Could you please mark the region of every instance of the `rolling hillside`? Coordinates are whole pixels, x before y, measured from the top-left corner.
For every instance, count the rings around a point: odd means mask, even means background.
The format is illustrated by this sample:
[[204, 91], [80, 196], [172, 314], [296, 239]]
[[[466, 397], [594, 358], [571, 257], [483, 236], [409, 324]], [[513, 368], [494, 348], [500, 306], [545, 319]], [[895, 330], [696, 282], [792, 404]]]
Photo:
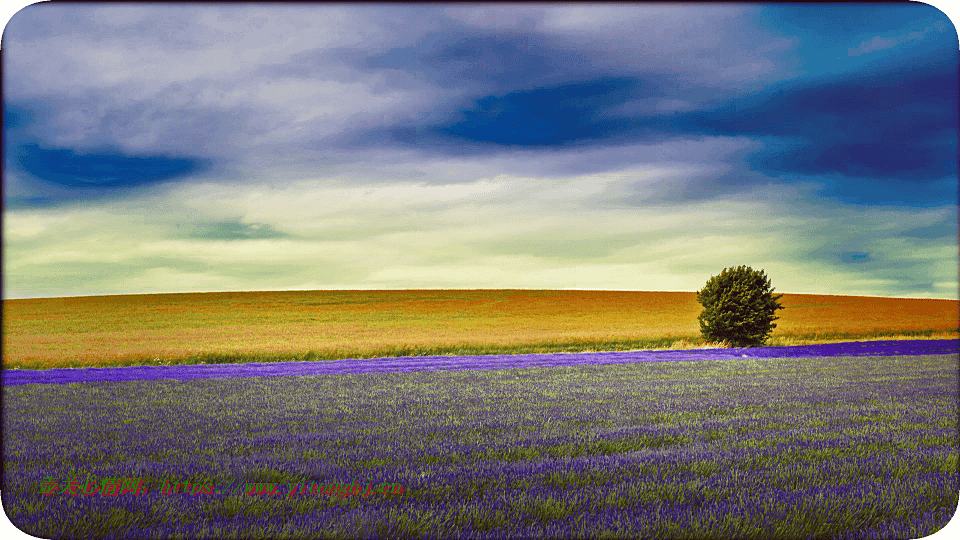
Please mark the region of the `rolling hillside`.
[[[3, 368], [40, 368], [148, 364], [293, 360], [431, 354], [476, 354], [701, 347], [697, 319], [700, 309], [693, 292], [521, 290], [363, 290], [156, 294], [5, 300], [3, 323]], [[811, 344], [831, 341], [901, 337], [956, 338], [960, 303], [950, 300], [785, 294], [771, 345]]]

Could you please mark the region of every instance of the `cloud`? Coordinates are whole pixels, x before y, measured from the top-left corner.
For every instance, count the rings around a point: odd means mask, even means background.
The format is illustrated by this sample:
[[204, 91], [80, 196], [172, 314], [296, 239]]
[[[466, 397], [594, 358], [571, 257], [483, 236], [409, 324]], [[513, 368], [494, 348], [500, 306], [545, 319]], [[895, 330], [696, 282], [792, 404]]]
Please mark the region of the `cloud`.
[[[858, 210], [841, 205], [818, 205], [807, 187], [772, 186], [745, 190], [721, 200], [690, 200], [661, 205], [623, 205], [617, 197], [666, 175], [664, 170], [652, 169], [552, 178], [500, 176], [447, 185], [356, 185], [319, 178], [280, 188], [244, 183], [212, 183], [201, 186], [171, 185], [164, 193], [99, 203], [97, 209], [20, 209], [5, 214], [7, 291], [12, 297], [80, 287], [89, 294], [121, 292], [135, 285], [140, 292], [176, 291], [179, 278], [196, 290], [247, 290], [325, 288], [455, 288], [459, 287], [695, 290], [723, 267], [744, 263], [767, 269], [780, 291], [832, 294], [882, 294], [901, 285], [913, 295], [941, 295], [953, 292], [921, 288], [921, 283], [947, 283], [955, 274], [955, 237], [916, 239], [914, 245], [887, 239], [950, 221], [956, 210], [949, 207], [927, 210]], [[843, 264], [843, 252], [869, 253], [870, 264]], [[144, 219], [143, 208], [162, 208], [165, 212]], [[847, 266], [863, 269], [852, 275]]]
[[848, 54], [851, 56], [857, 56], [871, 53], [877, 51], [894, 48], [902, 44], [914, 41], [922, 41], [928, 39], [929, 34], [937, 34], [947, 32], [949, 27], [944, 21], [937, 21], [921, 31], [917, 31], [890, 37], [875, 36], [868, 40], [863, 41], [858, 47], [849, 49]]
[[953, 296], [943, 285], [956, 278], [957, 44], [941, 14], [927, 7], [833, 6], [577, 6], [48, 5], [39, 3], [17, 13], [4, 34], [5, 284], [10, 295], [298, 288], [463, 287], [603, 288], [695, 290], [723, 267], [750, 263], [776, 275], [778, 288], [789, 292]]
[[360, 60], [362, 67], [369, 70], [404, 70], [443, 88], [499, 89], [509, 90], [539, 85], [546, 81], [582, 77], [585, 69], [589, 70], [589, 58], [580, 53], [537, 33], [445, 31], [426, 34], [410, 46], [394, 48], [382, 53], [369, 56]]
[[213, 240], [256, 240], [285, 238], [289, 236], [267, 224], [259, 223], [243, 223], [236, 221], [223, 221], [211, 223], [197, 223], [189, 236], [193, 238]]
[[648, 85], [636, 79], [622, 78], [602, 78], [552, 87], [506, 94], [502, 96], [488, 96], [478, 99], [474, 106], [461, 112], [462, 118], [454, 123], [438, 128], [441, 133], [476, 142], [486, 142], [503, 145], [536, 146], [551, 146], [580, 140], [603, 139], [625, 134], [630, 131], [640, 131], [637, 120], [598, 118], [606, 111], [640, 96], [658, 95], [661, 91], [654, 85]]
[[168, 181], [202, 172], [204, 168], [203, 160], [195, 158], [181, 158], [162, 156], [130, 156], [114, 153], [79, 154], [69, 149], [50, 149], [42, 148], [37, 145], [24, 145], [19, 150], [16, 161], [26, 172], [44, 181], [70, 188], [97, 188], [106, 189], [122, 187], [136, 187]]
[[[955, 197], [958, 140], [956, 132], [957, 66], [936, 63], [882, 73], [862, 73], [829, 81], [804, 82], [777, 85], [759, 94], [735, 100], [713, 110], [688, 113], [680, 120], [716, 136], [747, 136], [763, 142], [765, 148], [749, 156], [748, 163], [752, 171], [779, 178], [785, 175], [815, 177], [832, 186], [829, 192], [859, 204], [889, 204], [893, 202], [921, 206]], [[903, 181], [914, 185], [910, 193], [903, 193]], [[865, 183], [872, 184], [871, 190], [862, 190]]]
[[912, 228], [901, 232], [900, 236], [911, 238], [926, 239], [957, 239], [958, 235], [957, 221], [952, 220], [942, 222], [927, 226]]

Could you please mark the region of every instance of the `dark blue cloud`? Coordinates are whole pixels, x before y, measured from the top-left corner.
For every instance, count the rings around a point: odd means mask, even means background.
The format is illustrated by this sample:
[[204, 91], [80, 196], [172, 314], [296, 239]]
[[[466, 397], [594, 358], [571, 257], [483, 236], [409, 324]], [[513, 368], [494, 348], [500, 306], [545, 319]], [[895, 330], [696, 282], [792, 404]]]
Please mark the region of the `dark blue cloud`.
[[390, 125], [339, 134], [337, 143], [343, 147], [398, 146], [413, 147], [425, 152], [464, 155], [488, 153], [502, 147], [546, 148], [570, 145], [602, 143], [607, 145], [641, 140], [654, 142], [676, 137], [681, 134], [677, 116], [668, 114], [626, 115], [619, 111], [619, 107], [635, 100], [651, 98], [655, 100], [663, 97], [664, 92], [657, 78], [619, 77], [602, 77], [574, 83], [568, 83], [494, 95], [486, 95], [441, 108], [453, 111], [446, 122], [430, 122], [408, 119]]
[[690, 132], [720, 136], [746, 136], [763, 142], [766, 148], [749, 156], [746, 160], [750, 170], [787, 181], [802, 177], [824, 184], [823, 194], [854, 204], [896, 204], [910, 206], [932, 206], [948, 204], [956, 200], [958, 159], [958, 63], [955, 51], [947, 63], [941, 58], [908, 69], [849, 74], [832, 80], [805, 80], [777, 85], [761, 93], [731, 101], [713, 109], [684, 115], [682, 121]]
[[838, 141], [828, 144], [807, 143], [784, 154], [759, 153], [750, 159], [754, 169], [772, 173], [793, 172], [809, 175], [836, 173], [848, 177], [868, 178], [872, 177], [915, 178], [941, 178], [957, 168], [949, 159], [944, 159], [946, 149], [925, 147], [917, 141], [902, 141], [891, 140], [848, 143]]
[[[930, 184], [916, 191], [916, 196], [947, 197], [940, 182], [957, 171], [957, 51], [929, 55], [923, 63], [881, 71], [868, 69], [829, 78], [799, 78], [744, 97], [736, 97], [697, 111], [678, 113], [623, 113], [632, 100], [677, 99], [686, 91], [664, 75], [610, 76], [475, 97], [456, 107], [451, 121], [437, 125], [409, 120], [354, 139], [394, 143], [434, 150], [457, 149], [456, 143], [517, 147], [553, 147], [561, 145], [648, 142], [707, 136], [747, 137], [764, 142], [766, 149], [745, 158], [750, 170], [769, 177], [838, 176], [858, 181], [836, 186], [835, 194], [860, 190], [864, 183], [906, 180]], [[451, 41], [464, 44], [461, 53], [450, 44], [433, 58], [468, 58], [463, 69], [479, 69], [478, 77], [486, 67], [469, 68], [480, 56], [501, 54], [502, 43], [485, 46], [474, 38]]]
[[881, 141], [891, 136], [906, 135], [919, 136], [926, 140], [956, 133], [957, 77], [957, 57], [954, 53], [952, 61], [882, 73], [855, 73], [829, 80], [813, 80], [801, 79], [776, 85], [759, 93], [733, 100], [714, 109], [693, 114], [690, 118], [706, 130], [723, 135], [761, 135], [798, 136], [810, 139], [828, 138], [834, 140]]
[[505, 146], [548, 147], [578, 143], [655, 142], [676, 137], [682, 133], [678, 115], [649, 113], [623, 114], [620, 109], [629, 102], [644, 99], [657, 101], [665, 96], [663, 85], [654, 78], [624, 77], [603, 77], [586, 81], [481, 97], [460, 111], [456, 120], [436, 128], [437, 133], [469, 143], [488, 143]]
[[879, 140], [891, 135], [918, 134], [926, 138], [948, 134], [956, 131], [957, 75], [957, 57], [955, 53], [951, 62], [938, 62], [905, 70], [882, 72], [853, 73], [827, 80], [800, 79], [775, 85], [759, 93], [736, 99], [714, 109], [692, 115], [703, 127], [721, 134], [738, 134], [843, 138], [852, 137]]
[[889, 177], [867, 178], [845, 177], [834, 174], [810, 178], [821, 184], [820, 196], [836, 199], [842, 203], [862, 206], [883, 205], [919, 208], [938, 207], [957, 203], [957, 180], [956, 176], [938, 179], [916, 179]]
[[112, 190], [147, 186], [178, 179], [207, 170], [209, 165], [208, 161], [198, 158], [171, 157], [158, 155], [137, 157], [114, 153], [78, 153], [70, 149], [47, 149], [35, 144], [25, 144], [16, 149], [16, 162], [19, 167], [36, 179], [70, 189]]
[[631, 78], [605, 78], [589, 81], [509, 93], [502, 96], [488, 96], [478, 99], [473, 106], [461, 112], [462, 119], [439, 129], [441, 133], [471, 141], [512, 146], [551, 146], [579, 140], [603, 139], [623, 134], [632, 128], [633, 120], [624, 118], [602, 118], [602, 113], [632, 99], [657, 95], [658, 91], [645, 88], [641, 81]]
[[[708, 136], [749, 138], [763, 144], [763, 150], [730, 157], [733, 170], [720, 177], [705, 177], [681, 190], [684, 198], [714, 197], [764, 183], [806, 181], [822, 184], [822, 195], [857, 205], [890, 204], [915, 207], [938, 206], [957, 199], [957, 54], [948, 55], [934, 55], [908, 69], [868, 70], [827, 78], [801, 78], [774, 85], [762, 91], [721, 101], [691, 112], [663, 113], [649, 105], [678, 97], [676, 82], [665, 76], [606, 77], [475, 97], [452, 107], [451, 121], [440, 124], [410, 120], [345, 137], [341, 142], [350, 145], [401, 145], [431, 152], [465, 154], [496, 151], [503, 148], [537, 149], [576, 145], [605, 146], [635, 143], [651, 143]], [[643, 100], [645, 107], [632, 106]]]
[[875, 74], [857, 74], [830, 81], [778, 86], [761, 94], [734, 101], [714, 110], [694, 114], [690, 120], [706, 133], [731, 136], [784, 137], [792, 143], [793, 148], [775, 147], [770, 151], [752, 156], [751, 168], [766, 173], [795, 173], [811, 175], [833, 173], [856, 177], [939, 178], [956, 172], [957, 126], [957, 66], [955, 62], [951, 65], [937, 64], [916, 69]]
[[4, 100], [2, 113], [3, 119], [3, 125], [5, 130], [21, 129], [31, 124], [35, 121], [36, 116], [30, 108], [11, 104]]

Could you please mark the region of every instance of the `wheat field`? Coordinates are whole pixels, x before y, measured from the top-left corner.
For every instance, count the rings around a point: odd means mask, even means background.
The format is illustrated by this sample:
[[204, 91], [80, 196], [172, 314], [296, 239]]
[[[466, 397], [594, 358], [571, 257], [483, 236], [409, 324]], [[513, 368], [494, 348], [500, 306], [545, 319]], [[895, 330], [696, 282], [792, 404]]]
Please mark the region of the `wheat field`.
[[[3, 300], [3, 368], [36, 368], [293, 360], [435, 354], [507, 354], [512, 353], [702, 347], [697, 317], [701, 309], [693, 292], [671, 292], [548, 290], [360, 290], [157, 294]], [[960, 302], [951, 300], [784, 294], [777, 327], [767, 345], [793, 345], [858, 340], [908, 338], [956, 338]]]

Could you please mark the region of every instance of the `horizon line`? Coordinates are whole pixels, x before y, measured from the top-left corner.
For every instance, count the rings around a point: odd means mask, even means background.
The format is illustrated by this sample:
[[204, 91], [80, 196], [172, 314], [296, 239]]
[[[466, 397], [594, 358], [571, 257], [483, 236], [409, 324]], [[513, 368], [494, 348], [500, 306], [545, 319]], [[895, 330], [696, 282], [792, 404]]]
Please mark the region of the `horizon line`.
[[[126, 293], [82, 294], [55, 296], [4, 297], [2, 301], [80, 298], [107, 297], [116, 296], [150, 296], [173, 295], [214, 294], [247, 294], [297, 292], [369, 292], [376, 291], [387, 292], [410, 291], [558, 291], [609, 292], [666, 293], [682, 293], [695, 294], [699, 291], [657, 290], [614, 289], [598, 289], [576, 288], [551, 289], [529, 288], [380, 288], [366, 289], [344, 288], [334, 288], [332, 289], [296, 289], [197, 291]], [[842, 294], [803, 292], [788, 292], [778, 291], [774, 288], [774, 294], [793, 295], [835, 296], [873, 298], [960, 301], [960, 292], [957, 298], [940, 298], [905, 296], [882, 296], [859, 294]]]

